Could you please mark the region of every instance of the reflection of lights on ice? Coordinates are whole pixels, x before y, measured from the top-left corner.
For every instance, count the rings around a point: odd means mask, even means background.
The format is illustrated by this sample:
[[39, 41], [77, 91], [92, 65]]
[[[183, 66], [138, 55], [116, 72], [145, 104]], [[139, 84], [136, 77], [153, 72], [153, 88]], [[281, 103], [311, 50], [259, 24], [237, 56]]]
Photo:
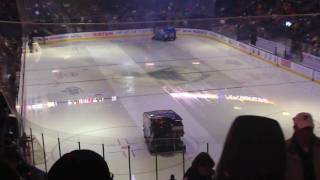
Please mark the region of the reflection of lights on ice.
[[57, 105], [56, 102], [48, 102], [47, 105], [48, 108], [55, 107]]
[[58, 70], [52, 70], [52, 73], [58, 73], [60, 71]]
[[[68, 100], [67, 103], [70, 107], [72, 105], [87, 104], [92, 104], [102, 102], [104, 101], [104, 98], [100, 97], [95, 97], [93, 98], [88, 98], [73, 100]], [[29, 105], [27, 107], [28, 110], [36, 110], [53, 108], [58, 106], [58, 103], [56, 102], [48, 102], [46, 103], [41, 103], [37, 104]]]
[[98, 97], [93, 97], [95, 98], [88, 98], [73, 100], [68, 100], [68, 105], [72, 105], [91, 104], [102, 102], [104, 101], [104, 98], [100, 97], [102, 98]]
[[236, 106], [232, 108], [236, 109], [234, 110], [241, 110], [243, 108], [241, 107]]
[[134, 76], [126, 76], [125, 79], [129, 80], [134, 79]]
[[288, 112], [282, 112], [283, 117], [284, 116], [287, 116], [292, 115]]
[[275, 104], [267, 99], [258, 97], [242, 96], [226, 95], [225, 94], [225, 98], [228, 100], [235, 100], [243, 102], [257, 102], [269, 104]]
[[65, 54], [64, 59], [68, 59], [72, 56], [70, 55], [66, 55]]
[[33, 104], [35, 105], [30, 105], [29, 104], [28, 109], [34, 110], [38, 110], [43, 109], [44, 105], [43, 107], [43, 104]]
[[156, 64], [154, 63], [145, 63], [146, 66], [154, 66]]
[[57, 102], [48, 102], [46, 103], [42, 103], [30, 105], [27, 106], [28, 111], [29, 110], [39, 110], [48, 108], [52, 108], [57, 106]]
[[199, 65], [201, 63], [199, 62], [192, 62], [193, 65]]
[[258, 97], [242, 96], [236, 95], [238, 96], [233, 95], [229, 95], [219, 96], [218, 94], [206, 93], [196, 93], [182, 92], [180, 93], [170, 93], [171, 96], [175, 98], [191, 98], [210, 99], [218, 99], [223, 98], [227, 100], [233, 101], [248, 102], [255, 102], [269, 104], [273, 104], [275, 103], [267, 99]]
[[216, 94], [210, 94], [194, 93], [190, 93], [187, 92], [183, 93], [171, 93], [170, 95], [175, 98], [195, 98], [210, 99], [218, 99], [218, 95]]

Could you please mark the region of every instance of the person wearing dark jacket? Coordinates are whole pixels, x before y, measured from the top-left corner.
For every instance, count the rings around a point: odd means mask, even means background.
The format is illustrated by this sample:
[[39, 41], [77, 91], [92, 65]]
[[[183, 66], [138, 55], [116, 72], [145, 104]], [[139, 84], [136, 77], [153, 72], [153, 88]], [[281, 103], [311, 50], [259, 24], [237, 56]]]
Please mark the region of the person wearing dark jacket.
[[286, 151], [285, 142], [283, 133], [278, 122], [269, 118], [257, 116], [239, 116], [234, 121], [228, 133], [220, 160], [216, 170], [215, 180], [285, 180]]
[[215, 164], [213, 160], [208, 153], [202, 152], [196, 156], [192, 163], [192, 165], [187, 171], [184, 176], [184, 180], [212, 180], [214, 173], [214, 172], [213, 168]]
[[[10, 148], [6, 148], [3, 154], [1, 154], [0, 159], [0, 161], [10, 167], [16, 174], [19, 178], [19, 179], [28, 180], [47, 180], [46, 173], [39, 169], [35, 167], [28, 164], [22, 157], [17, 150], [12, 147]], [[10, 179], [11, 180], [9, 177], [8, 180]]]
[[320, 138], [316, 137], [313, 131], [314, 127], [313, 119], [311, 114], [304, 112], [298, 114], [293, 118], [294, 126], [294, 133], [292, 137], [287, 141], [287, 163], [286, 180], [320, 180]]

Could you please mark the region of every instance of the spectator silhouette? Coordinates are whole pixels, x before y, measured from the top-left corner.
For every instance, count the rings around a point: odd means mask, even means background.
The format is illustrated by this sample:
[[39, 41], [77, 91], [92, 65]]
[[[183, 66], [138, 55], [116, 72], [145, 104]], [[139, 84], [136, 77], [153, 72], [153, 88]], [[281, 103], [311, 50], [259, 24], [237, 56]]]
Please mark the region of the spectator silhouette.
[[286, 180], [320, 180], [320, 138], [316, 137], [313, 131], [314, 129], [314, 125], [312, 116], [308, 113], [303, 112], [298, 114], [293, 118], [294, 124], [294, 132], [293, 136], [287, 142], [287, 169]]
[[113, 180], [113, 175], [109, 171], [108, 165], [102, 157], [98, 154], [92, 151], [88, 150], [76, 150], [62, 156], [58, 161], [54, 163], [48, 174], [48, 180], [105, 180]]
[[172, 174], [171, 173], [170, 178], [169, 180], [176, 180], [175, 176]]
[[213, 160], [208, 153], [202, 152], [196, 156], [192, 163], [192, 166], [189, 168], [184, 176], [184, 180], [210, 180], [213, 178], [214, 172], [213, 168], [215, 164]]
[[216, 175], [216, 180], [283, 180], [285, 176], [286, 157], [285, 142], [282, 131], [277, 121], [265, 117], [255, 116], [239, 116], [234, 121], [228, 133], [220, 161], [217, 168]]
[[7, 179], [10, 180], [20, 180], [20, 178], [17, 171], [12, 168], [8, 163], [4, 162], [0, 162], [0, 179], [7, 180]]
[[[30, 165], [25, 161], [24, 160], [19, 153], [14, 147], [10, 147], [10, 148], [7, 147], [1, 155], [0, 158], [3, 163], [2, 165], [8, 165], [11, 169], [11, 170], [7, 167], [3, 167], [9, 171], [8, 173], [12, 171], [20, 178], [18, 179], [29, 180], [46, 180], [46, 173], [35, 167]], [[3, 179], [6, 180], [6, 179], [11, 180], [11, 178], [5, 178]], [[14, 179], [13, 174], [11, 174], [12, 178], [13, 179]], [[0, 177], [1, 180], [4, 178]]]

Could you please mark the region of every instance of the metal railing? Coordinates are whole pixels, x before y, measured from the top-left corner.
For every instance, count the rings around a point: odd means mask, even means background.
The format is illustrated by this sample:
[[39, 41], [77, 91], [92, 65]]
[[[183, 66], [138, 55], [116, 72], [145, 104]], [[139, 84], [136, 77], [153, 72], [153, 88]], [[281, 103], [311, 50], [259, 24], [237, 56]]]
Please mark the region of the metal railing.
[[[95, 151], [105, 159], [109, 166], [110, 171], [114, 174], [114, 179], [128, 179], [130, 180], [136, 177], [138, 179], [156, 179], [154, 180], [168, 179], [172, 173], [178, 178], [182, 178], [187, 168], [189, 168], [194, 157], [201, 152], [206, 152], [210, 154], [214, 154], [214, 143], [198, 142], [197, 146], [201, 147], [195, 151], [188, 147], [188, 144], [185, 145], [185, 149], [175, 149], [174, 145], [170, 151], [156, 151], [152, 153], [149, 151], [146, 143], [142, 142], [129, 143], [124, 145], [106, 144], [103, 143], [99, 144], [90, 144], [81, 142], [81, 140], [75, 141], [64, 138], [57, 137], [54, 143], [54, 138], [48, 137], [45, 133], [41, 132], [34, 133], [30, 127], [28, 134], [30, 141], [26, 141], [25, 158], [29, 163], [47, 172], [48, 172], [53, 163], [63, 156], [64, 154], [74, 150], [87, 149]], [[160, 139], [159, 141], [165, 140], [169, 142], [173, 140], [181, 140], [172, 138], [170, 139]], [[163, 145], [159, 145], [160, 149]]]

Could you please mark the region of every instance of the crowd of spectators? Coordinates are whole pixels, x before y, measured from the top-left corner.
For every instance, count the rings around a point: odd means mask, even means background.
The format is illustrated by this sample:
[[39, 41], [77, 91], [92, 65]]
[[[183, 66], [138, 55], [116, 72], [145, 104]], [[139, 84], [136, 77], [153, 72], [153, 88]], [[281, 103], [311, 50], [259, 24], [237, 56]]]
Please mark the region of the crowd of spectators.
[[[191, 166], [184, 175], [184, 180], [242, 180], [246, 179], [251, 180], [318, 180], [320, 177], [320, 140], [314, 133], [314, 121], [312, 115], [306, 112], [302, 112], [293, 117], [294, 133], [291, 138], [286, 141], [281, 128], [277, 120], [271, 119], [266, 117], [249, 115], [241, 116], [235, 118], [227, 134], [221, 157], [215, 169], [215, 163], [208, 153], [202, 152], [195, 157]], [[68, 180], [72, 179], [83, 180], [93, 179], [98, 180], [112, 180], [114, 175], [110, 171], [107, 163], [102, 156], [91, 150], [76, 150], [65, 154], [54, 163], [47, 174], [25, 163], [15, 151], [7, 151], [0, 161], [0, 178], [4, 179], [11, 177], [12, 180], [21, 178], [27, 180]], [[170, 175], [169, 180], [175, 180], [174, 175]]]
[[[292, 51], [295, 52], [298, 50], [308, 52], [315, 55], [320, 56], [320, 32], [317, 27], [320, 21], [320, 15], [310, 16], [293, 16], [300, 14], [315, 14], [320, 13], [320, 2], [316, 0], [308, 0], [304, 1], [298, 0], [286, 0], [278, 1], [274, 0], [268, 1], [254, 0], [232, 1], [224, 1], [218, 0], [216, 6], [216, 15], [220, 17], [239, 17], [239, 24], [245, 25], [245, 24], [255, 20], [256, 28], [262, 30], [258, 35], [269, 39], [287, 38], [291, 41]], [[278, 17], [275, 15], [288, 15], [292, 17]], [[246, 18], [249, 16], [259, 16], [261, 17], [250, 18]]]
[[[5, 92], [10, 100], [14, 102], [17, 94], [16, 80], [16, 75], [20, 68], [21, 46], [21, 30], [19, 25], [14, 24], [0, 23], [0, 78], [1, 90]], [[18, 21], [19, 18], [15, 1], [6, 0], [0, 2], [0, 20], [5, 21]]]
[[0, 162], [0, 174], [5, 176], [0, 178], [1, 179], [17, 179], [16, 170], [20, 169], [22, 174], [25, 176], [27, 172], [25, 167], [28, 167], [27, 163], [23, 163], [19, 150], [19, 134], [18, 121], [15, 115], [15, 104], [18, 91], [17, 79], [16, 75], [19, 74], [21, 62], [22, 32], [19, 24], [9, 23], [3, 21], [12, 21], [16, 22], [19, 21], [19, 17], [17, 9], [16, 1], [8, 0], [2, 0], [0, 3], [0, 20], [2, 21], [0, 24]]
[[26, 143], [27, 139], [21, 138], [20, 136], [19, 129], [18, 120], [14, 114], [15, 112], [9, 106], [8, 98], [5, 97], [4, 93], [0, 93], [0, 179], [9, 180], [43, 180], [46, 175], [42, 171], [28, 164], [28, 163], [24, 157], [25, 151], [21, 151], [20, 147], [24, 147]]
[[118, 22], [128, 22], [160, 20], [170, 20], [180, 18], [213, 17], [214, 2], [209, 0], [191, 0], [183, 1], [161, 0], [145, 1], [142, 7], [140, 0], [121, 0], [117, 1], [113, 0], [109, 1], [97, 0], [93, 1], [85, 0], [75, 1], [77, 0], [68, 0], [59, 2], [47, 0], [43, 1], [36, 1], [30, 4], [24, 4], [27, 8], [28, 6], [26, 14], [31, 20], [45, 22], [61, 22], [61, 20], [71, 22], [92, 23], [103, 22], [107, 23]]
[[[55, 34], [67, 32], [77, 32], [93, 30], [121, 29], [126, 28], [116, 24], [122, 23], [139, 22], [162, 20], [176, 20], [200, 18], [229, 17], [240, 17], [234, 21], [230, 21], [230, 24], [244, 27], [253, 21], [258, 31], [257, 35], [272, 40], [280, 38], [286, 38], [291, 40], [292, 52], [305, 51], [315, 55], [320, 55], [320, 32], [316, 28], [320, 21], [320, 16], [282, 17], [277, 17], [273, 15], [292, 15], [301, 14], [320, 13], [320, 3], [316, 0], [299, 1], [293, 0], [284, 0], [280, 1], [272, 0], [268, 1], [256, 0], [239, 0], [235, 1], [231, 0], [217, 0], [216, 2], [211, 0], [194, 0], [180, 1], [164, 0], [162, 1], [156, 0], [144, 2], [143, 7], [140, 1], [136, 0], [113, 0], [109, 1], [97, 0], [93, 1], [85, 0], [76, 1], [76, 0], [57, 1], [47, 0], [41, 1], [30, 0], [22, 5], [23, 13], [22, 19], [35, 22], [58, 23], [103, 23], [114, 24], [114, 26], [92, 25], [65, 25], [37, 26], [38, 29], [42, 29], [47, 34]], [[141, 24], [134, 26], [131, 24], [130, 28], [142, 28], [148, 26], [145, 24]], [[216, 24], [211, 20], [210, 22], [202, 22], [203, 25]], [[248, 16], [261, 16], [256, 18], [247, 19]], [[291, 24], [286, 26], [287, 21]]]
[[234, 16], [232, 17], [243, 16], [261, 16], [266, 15], [285, 14], [289, 15], [290, 14], [302, 14], [319, 13], [320, 9], [320, 5], [319, 1], [315, 0], [279, 0], [281, 1], [275, 0], [264, 1], [260, 0], [238, 0], [234, 1], [230, 0], [217, 0], [216, 8], [217, 10], [217, 15], [221, 17], [227, 17]]
[[[113, 29], [109, 26], [97, 25], [62, 25], [58, 23], [102, 23], [115, 24], [117, 29], [122, 28], [129, 28], [127, 27], [117, 26], [116, 24], [122, 23], [143, 22], [147, 21], [170, 20], [194, 18], [205, 18], [214, 16], [214, 1], [210, 0], [192, 0], [184, 1], [160, 0], [146, 1], [141, 7], [141, 2], [138, 0], [127, 1], [129, 0], [121, 0], [117, 1], [113, 0], [109, 1], [97, 0], [93, 1], [85, 0], [75, 1], [77, 0], [56, 1], [48, 0], [40, 1], [32, 0], [28, 0], [28, 3], [21, 4], [22, 8], [22, 19], [26, 21], [45, 23], [56, 23], [56, 25], [44, 26], [39, 25], [35, 28], [40, 28], [47, 32], [47, 34], [54, 34], [66, 32], [77, 32], [90, 30]], [[135, 27], [143, 27], [143, 25], [141, 24]], [[34, 27], [29, 28], [34, 30]]]

